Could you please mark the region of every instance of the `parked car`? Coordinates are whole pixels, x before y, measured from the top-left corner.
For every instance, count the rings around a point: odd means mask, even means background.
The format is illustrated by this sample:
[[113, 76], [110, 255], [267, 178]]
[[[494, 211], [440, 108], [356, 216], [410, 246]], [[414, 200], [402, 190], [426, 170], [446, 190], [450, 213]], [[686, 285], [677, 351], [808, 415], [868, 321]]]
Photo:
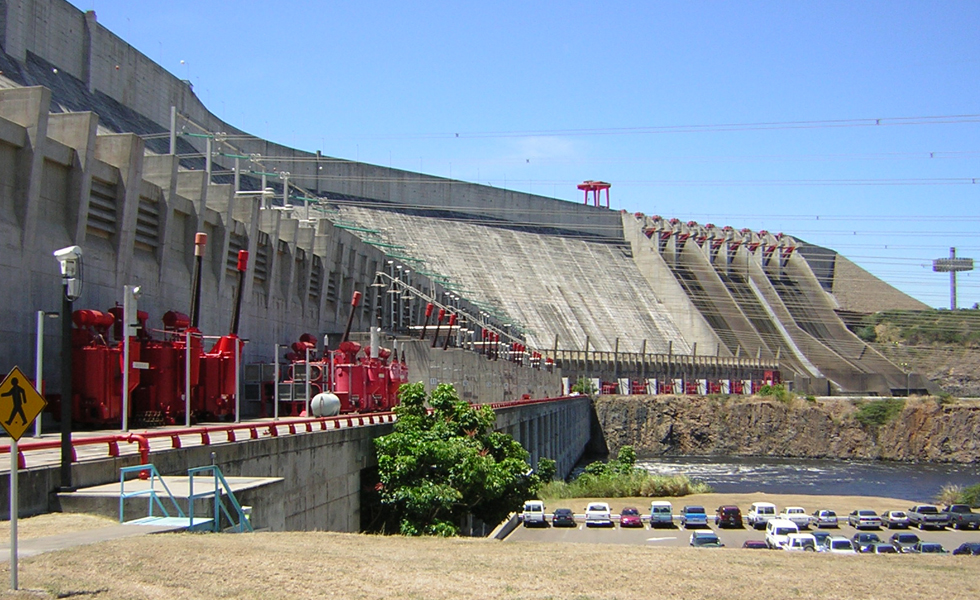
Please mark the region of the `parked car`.
[[699, 527], [707, 527], [707, 518], [705, 510], [703, 506], [693, 505], [688, 505], [683, 507], [680, 518], [680, 524], [682, 528]]
[[576, 523], [574, 518], [574, 514], [572, 510], [567, 508], [559, 508], [554, 511], [552, 519], [552, 527], [575, 527]]
[[876, 533], [858, 532], [852, 538], [852, 542], [856, 550], [863, 552], [864, 548], [870, 544], [881, 543], [882, 541]]
[[643, 527], [642, 521], [638, 509], [631, 507], [626, 507], [621, 511], [620, 520], [620, 527]]
[[908, 528], [909, 524], [909, 519], [907, 515], [904, 511], [885, 511], [881, 513], [881, 524], [889, 529], [898, 528]]
[[928, 528], [943, 529], [949, 524], [949, 513], [941, 512], [935, 505], [917, 505], [910, 508], [907, 512], [910, 526], [917, 526], [921, 531]]
[[913, 550], [915, 545], [921, 541], [917, 535], [912, 533], [896, 533], [891, 536], [890, 541], [893, 546], [901, 553], [911, 553]]
[[667, 501], [651, 501], [650, 528], [659, 527], [673, 527], [673, 523], [672, 504]]
[[860, 552], [870, 554], [897, 554], [898, 550], [892, 545], [887, 543], [880, 542], [865, 545]]
[[743, 527], [742, 516], [740, 510], [737, 506], [729, 505], [725, 506], [721, 506], [716, 510], [715, 525], [720, 528], [725, 527], [734, 527], [739, 528]]
[[980, 556], [980, 542], [965, 542], [951, 552], [956, 555], [969, 555]]
[[810, 518], [802, 507], [786, 507], [778, 516], [778, 518], [791, 521], [796, 524], [799, 529], [808, 529], [810, 525]]
[[724, 545], [713, 531], [696, 531], [691, 533], [690, 545], [694, 547], [706, 548], [711, 547], [723, 547]]
[[613, 526], [613, 522], [611, 518], [611, 512], [608, 504], [604, 502], [595, 502], [588, 504], [585, 511], [587, 527], [600, 526]]
[[816, 530], [811, 533], [814, 537], [816, 541], [818, 551], [823, 551], [823, 548], [826, 544], [826, 540], [831, 537], [827, 531]]
[[749, 549], [768, 549], [768, 546], [764, 540], [747, 540], [743, 543], [742, 548]]
[[834, 510], [822, 509], [814, 512], [811, 520], [815, 527], [820, 528], [835, 528], [839, 527], [838, 518]]
[[545, 516], [545, 507], [544, 503], [538, 500], [530, 500], [525, 502], [524, 508], [521, 516], [524, 527], [530, 527], [534, 526], [547, 527], [547, 522]]
[[799, 529], [796, 524], [791, 521], [780, 519], [770, 519], [766, 525], [766, 541], [770, 548], [774, 549], [781, 548], [787, 543], [789, 534], [799, 533]]
[[856, 554], [852, 541], [843, 536], [829, 536], [825, 545], [825, 552], [837, 554]]
[[928, 542], [919, 542], [914, 548], [914, 553], [926, 553], [947, 554], [947, 552], [940, 543]]
[[763, 529], [769, 521], [775, 518], [777, 513], [775, 504], [767, 502], [754, 502], [751, 506], [746, 518], [747, 523], [755, 529]]
[[946, 507], [943, 512], [948, 515], [949, 522], [949, 526], [955, 529], [980, 529], [980, 514], [973, 513], [969, 505], [963, 504], [954, 504]]
[[782, 546], [783, 550], [790, 551], [806, 551], [813, 552], [817, 551], [817, 545], [815, 537], [809, 533], [790, 533], [787, 537], [787, 542]]
[[881, 520], [877, 513], [872, 510], [853, 510], [848, 517], [848, 524], [856, 529], [879, 529], [881, 526]]

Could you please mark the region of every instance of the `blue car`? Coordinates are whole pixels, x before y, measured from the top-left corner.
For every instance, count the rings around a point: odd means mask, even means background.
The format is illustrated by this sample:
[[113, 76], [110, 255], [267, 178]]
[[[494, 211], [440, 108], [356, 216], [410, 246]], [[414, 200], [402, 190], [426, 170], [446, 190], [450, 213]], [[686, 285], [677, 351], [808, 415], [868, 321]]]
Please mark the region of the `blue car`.
[[707, 527], [707, 516], [703, 506], [688, 505], [684, 506], [680, 517], [680, 523], [682, 528], [701, 527]]

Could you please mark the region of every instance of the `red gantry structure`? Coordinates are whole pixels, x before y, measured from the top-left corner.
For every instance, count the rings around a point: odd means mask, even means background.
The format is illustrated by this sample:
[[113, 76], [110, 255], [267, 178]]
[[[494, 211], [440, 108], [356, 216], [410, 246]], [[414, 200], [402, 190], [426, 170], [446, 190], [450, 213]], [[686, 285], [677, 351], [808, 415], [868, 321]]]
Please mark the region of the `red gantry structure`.
[[606, 193], [606, 208], [610, 208], [609, 191], [611, 184], [603, 181], [586, 180], [582, 183], [578, 184], [577, 188], [584, 191], [585, 195], [585, 206], [590, 204], [589, 198], [590, 192], [593, 196], [593, 200], [592, 204], [597, 207], [600, 207], [601, 193], [604, 189]]

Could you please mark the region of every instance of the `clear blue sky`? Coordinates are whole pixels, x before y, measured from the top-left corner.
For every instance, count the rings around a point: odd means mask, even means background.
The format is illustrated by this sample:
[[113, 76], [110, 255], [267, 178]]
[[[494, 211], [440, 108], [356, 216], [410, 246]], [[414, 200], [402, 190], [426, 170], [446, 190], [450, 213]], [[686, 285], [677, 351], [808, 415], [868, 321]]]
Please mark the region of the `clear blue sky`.
[[[191, 80], [198, 95], [217, 116], [255, 135], [308, 151], [580, 201], [576, 183], [589, 178], [612, 182], [612, 207], [702, 222], [779, 231], [838, 250], [882, 278], [932, 306], [949, 307], [948, 276], [931, 272], [931, 261], [957, 246], [959, 256], [980, 258], [980, 3], [975, 0], [848, 2], [314, 2], [74, 0], [79, 9], [95, 9], [99, 22], [179, 77]], [[960, 275], [959, 307], [980, 302], [980, 273]]]

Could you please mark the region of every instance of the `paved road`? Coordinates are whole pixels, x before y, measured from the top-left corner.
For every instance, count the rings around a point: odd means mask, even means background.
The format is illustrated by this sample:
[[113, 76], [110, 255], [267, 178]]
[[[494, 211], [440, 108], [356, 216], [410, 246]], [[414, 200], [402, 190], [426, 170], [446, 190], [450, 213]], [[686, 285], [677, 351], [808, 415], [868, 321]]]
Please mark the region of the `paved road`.
[[[644, 545], [654, 547], [685, 547], [689, 545], [691, 530], [677, 528], [650, 529], [646, 524], [641, 528], [621, 528], [617, 525], [610, 528], [586, 528], [583, 522], [578, 522], [575, 528], [556, 528], [549, 526], [545, 528], [533, 528], [517, 527], [504, 541], [530, 541], [572, 543], [599, 543]], [[918, 535], [923, 541], [940, 543], [948, 550], [952, 550], [964, 542], [980, 542], [980, 531], [967, 531], [945, 530], [941, 531], [893, 530], [881, 529], [872, 531], [885, 541], [895, 532], [909, 532]], [[720, 529], [710, 526], [727, 548], [740, 548], [747, 539], [765, 540], [765, 531], [748, 528], [736, 529]], [[832, 535], [841, 535], [850, 538], [857, 532], [853, 527], [844, 525], [837, 529], [823, 529]]]

